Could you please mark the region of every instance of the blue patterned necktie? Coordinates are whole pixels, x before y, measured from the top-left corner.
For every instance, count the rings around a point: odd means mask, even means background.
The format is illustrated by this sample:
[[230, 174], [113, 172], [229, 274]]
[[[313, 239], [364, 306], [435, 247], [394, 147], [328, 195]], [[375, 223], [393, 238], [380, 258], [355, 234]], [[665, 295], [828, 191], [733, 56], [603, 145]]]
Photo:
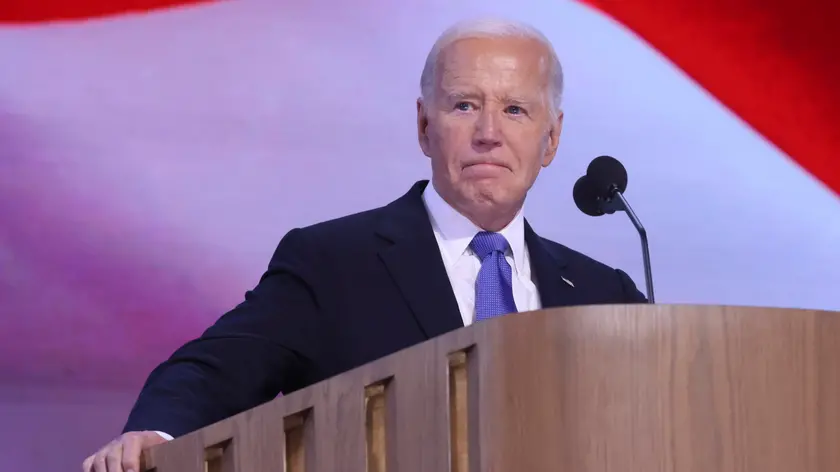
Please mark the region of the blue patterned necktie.
[[505, 257], [505, 251], [510, 247], [504, 236], [498, 233], [480, 232], [471, 241], [470, 246], [482, 262], [475, 285], [476, 289], [475, 305], [476, 313], [476, 322], [496, 316], [517, 312], [512, 289], [512, 270]]

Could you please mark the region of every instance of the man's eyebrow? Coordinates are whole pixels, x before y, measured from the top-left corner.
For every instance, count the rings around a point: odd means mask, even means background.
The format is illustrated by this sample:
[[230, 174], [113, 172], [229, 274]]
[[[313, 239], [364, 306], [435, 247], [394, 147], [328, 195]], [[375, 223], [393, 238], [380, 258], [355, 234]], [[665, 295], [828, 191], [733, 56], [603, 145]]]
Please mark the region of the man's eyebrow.
[[472, 92], [451, 92], [446, 94], [447, 99], [451, 101], [464, 100], [462, 99], [478, 98], [479, 94]]
[[[501, 102], [516, 105], [533, 105], [540, 100], [519, 95], [504, 95], [500, 97]], [[463, 100], [481, 98], [482, 94], [474, 92], [458, 91], [454, 91], [445, 94], [446, 101], [453, 102]]]
[[524, 105], [533, 104], [534, 100], [531, 98], [527, 98], [523, 96], [516, 96], [508, 95], [503, 97], [503, 102], [508, 103], [519, 105]]

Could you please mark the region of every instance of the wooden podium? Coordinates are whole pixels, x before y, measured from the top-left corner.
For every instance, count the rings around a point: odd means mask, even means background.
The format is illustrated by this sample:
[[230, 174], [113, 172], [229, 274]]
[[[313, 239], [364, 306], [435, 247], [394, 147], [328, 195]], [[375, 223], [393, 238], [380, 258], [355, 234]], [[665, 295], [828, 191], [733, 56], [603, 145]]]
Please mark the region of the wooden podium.
[[617, 305], [554, 309], [510, 315], [457, 330], [271, 402], [147, 451], [144, 456], [147, 470], [162, 472], [492, 472], [840, 472], [840, 313], [801, 310], [713, 306]]

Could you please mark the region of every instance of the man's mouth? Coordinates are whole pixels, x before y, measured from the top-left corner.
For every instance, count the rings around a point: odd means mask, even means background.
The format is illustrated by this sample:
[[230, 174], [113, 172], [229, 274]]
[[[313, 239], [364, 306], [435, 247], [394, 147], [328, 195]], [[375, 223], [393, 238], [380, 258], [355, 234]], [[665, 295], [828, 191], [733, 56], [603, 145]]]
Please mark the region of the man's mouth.
[[465, 169], [470, 167], [483, 166], [493, 167], [510, 168], [502, 162], [495, 161], [477, 161], [473, 162], [466, 163], [463, 167]]

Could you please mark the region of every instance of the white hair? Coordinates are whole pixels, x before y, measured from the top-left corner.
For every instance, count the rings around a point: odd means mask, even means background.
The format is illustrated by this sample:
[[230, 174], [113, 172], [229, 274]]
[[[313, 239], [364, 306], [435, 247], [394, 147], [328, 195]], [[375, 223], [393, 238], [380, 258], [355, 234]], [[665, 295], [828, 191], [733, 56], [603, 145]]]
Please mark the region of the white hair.
[[422, 100], [430, 100], [434, 92], [438, 57], [442, 50], [459, 40], [471, 38], [489, 38], [516, 37], [535, 40], [544, 46], [549, 54], [549, 88], [546, 92], [551, 113], [555, 115], [560, 113], [564, 82], [564, 78], [562, 66], [551, 42], [537, 29], [525, 23], [510, 20], [489, 18], [462, 21], [450, 27], [439, 36], [428, 55], [421, 75], [420, 86]]

